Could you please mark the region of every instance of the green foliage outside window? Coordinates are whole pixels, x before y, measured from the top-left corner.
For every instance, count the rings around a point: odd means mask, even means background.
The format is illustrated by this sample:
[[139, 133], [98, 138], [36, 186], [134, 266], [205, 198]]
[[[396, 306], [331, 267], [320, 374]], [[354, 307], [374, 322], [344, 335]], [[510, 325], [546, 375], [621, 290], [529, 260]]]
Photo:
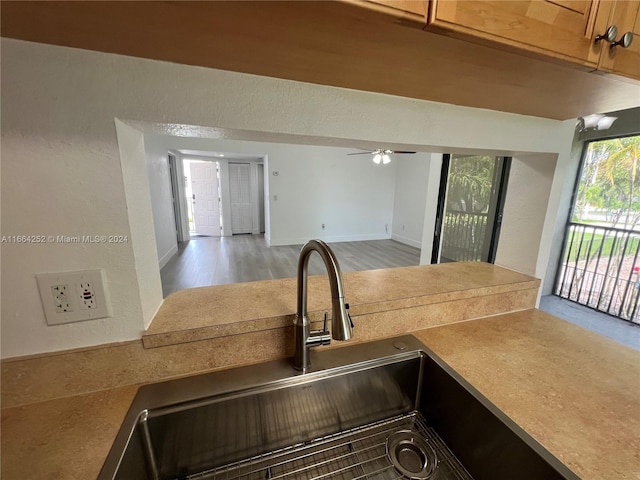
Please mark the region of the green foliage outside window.
[[488, 211], [496, 161], [494, 156], [471, 156], [469, 157], [453, 157], [450, 164], [448, 180], [449, 186], [447, 197], [447, 210], [452, 210], [473, 213], [484, 213]]
[[594, 142], [589, 145], [577, 194], [573, 218], [573, 222], [589, 222], [588, 213], [594, 209], [605, 216], [597, 223], [604, 223], [614, 227], [634, 229], [640, 221], [640, 136], [635, 136]]

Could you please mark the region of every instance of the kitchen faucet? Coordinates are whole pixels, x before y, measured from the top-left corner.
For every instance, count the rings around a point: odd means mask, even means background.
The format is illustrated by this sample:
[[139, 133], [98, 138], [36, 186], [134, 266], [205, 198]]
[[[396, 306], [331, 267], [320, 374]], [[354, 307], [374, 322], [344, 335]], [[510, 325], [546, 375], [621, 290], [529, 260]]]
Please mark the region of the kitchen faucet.
[[[295, 352], [293, 360], [293, 367], [304, 372], [310, 367], [310, 347], [330, 344], [332, 338], [336, 340], [347, 340], [351, 338], [353, 325], [347, 311], [348, 307], [344, 299], [344, 292], [341, 271], [337, 260], [332, 250], [322, 240], [311, 240], [303, 246], [298, 259], [297, 284], [297, 313], [294, 322], [294, 330]], [[311, 331], [307, 308], [308, 272], [308, 265], [310, 254], [316, 250], [324, 262], [328, 273], [332, 302], [332, 310], [331, 333], [327, 330], [327, 320], [326, 315], [323, 329], [318, 331]]]

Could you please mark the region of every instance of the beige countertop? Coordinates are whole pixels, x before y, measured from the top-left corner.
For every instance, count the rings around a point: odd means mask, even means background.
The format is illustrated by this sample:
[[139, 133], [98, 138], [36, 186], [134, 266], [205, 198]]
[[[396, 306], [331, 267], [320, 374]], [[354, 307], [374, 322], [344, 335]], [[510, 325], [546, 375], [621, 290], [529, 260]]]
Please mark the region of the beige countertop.
[[[290, 278], [189, 289], [176, 292], [166, 299], [143, 337], [144, 347], [150, 348], [289, 326], [295, 317], [297, 279]], [[523, 299], [522, 291], [534, 293], [525, 299], [533, 301], [529, 306], [533, 306], [539, 283], [536, 278], [490, 264], [475, 262], [459, 262], [434, 265], [397, 268], [344, 273], [343, 278], [346, 301], [351, 305], [350, 314], [355, 317], [413, 308], [427, 307], [457, 301], [476, 301], [480, 298], [499, 295], [504, 299], [512, 297]], [[311, 320], [320, 321], [324, 312], [331, 308], [327, 275], [319, 275], [308, 278], [308, 309]], [[456, 320], [468, 319], [473, 312], [477, 318], [498, 311], [514, 310], [484, 310], [478, 305], [473, 309], [465, 309], [467, 316]]]
[[[460, 265], [440, 269], [429, 267], [391, 272], [396, 280], [377, 278], [377, 272], [361, 278], [361, 287], [351, 284], [355, 299], [355, 338], [349, 342], [337, 342], [329, 348], [412, 332], [523, 428], [584, 479], [640, 479], [640, 353], [531, 308], [539, 281], [498, 267]], [[214, 336], [155, 348], [144, 348], [141, 341], [11, 360], [2, 362], [2, 452], [1, 475], [3, 479], [55, 479], [86, 480], [96, 478], [125, 414], [140, 384], [289, 356], [292, 350], [290, 326]], [[291, 301], [291, 286], [284, 288], [286, 298], [266, 297], [272, 306]], [[263, 294], [277, 284], [235, 286], [261, 290]], [[433, 271], [437, 281], [420, 286], [425, 280], [424, 269]], [[375, 296], [375, 311], [366, 311], [366, 295]], [[375, 294], [373, 285], [380, 280], [377, 290], [389, 293], [388, 299]], [[510, 313], [467, 321], [480, 315], [494, 315], [502, 310]], [[210, 300], [198, 300], [201, 310], [211, 306]], [[379, 308], [394, 301], [396, 310]], [[266, 302], [259, 294], [253, 303]], [[443, 315], [450, 322], [460, 322], [442, 325]], [[403, 290], [403, 281], [413, 285]], [[213, 289], [199, 293], [218, 294]], [[272, 309], [265, 318], [274, 318]]]
[[[549, 450], [585, 480], [624, 479], [640, 479], [640, 353], [537, 310], [529, 310], [423, 330], [415, 335]], [[96, 477], [136, 390], [136, 385], [51, 400], [2, 410], [2, 476], [3, 480], [22, 479], [91, 479]]]
[[[286, 279], [197, 288], [179, 292], [166, 299], [142, 340], [2, 361], [2, 407], [6, 408], [124, 386], [158, 381], [228, 367], [254, 363], [293, 355], [292, 324], [296, 307], [296, 284], [294, 279]], [[462, 263], [345, 273], [344, 278], [345, 288], [357, 334], [354, 341], [361, 342], [417, 331], [434, 326], [534, 307], [540, 280], [493, 265]], [[329, 309], [329, 289], [322, 290], [323, 277], [310, 277], [310, 304], [319, 326], [323, 307]]]
[[538, 310], [529, 310], [425, 330], [415, 335], [547, 449], [583, 479], [604, 480], [640, 479], [640, 352], [634, 350]]

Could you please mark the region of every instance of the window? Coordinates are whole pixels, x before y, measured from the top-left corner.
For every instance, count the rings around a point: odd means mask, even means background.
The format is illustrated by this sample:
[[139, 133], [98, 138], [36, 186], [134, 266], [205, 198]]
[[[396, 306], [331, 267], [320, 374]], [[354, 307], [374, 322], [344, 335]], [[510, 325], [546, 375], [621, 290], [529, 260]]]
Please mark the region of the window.
[[586, 146], [580, 174], [576, 186], [573, 206], [566, 232], [561, 263], [556, 280], [554, 293], [561, 297], [639, 324], [640, 262], [638, 256], [640, 245], [640, 136], [633, 136], [589, 142]]

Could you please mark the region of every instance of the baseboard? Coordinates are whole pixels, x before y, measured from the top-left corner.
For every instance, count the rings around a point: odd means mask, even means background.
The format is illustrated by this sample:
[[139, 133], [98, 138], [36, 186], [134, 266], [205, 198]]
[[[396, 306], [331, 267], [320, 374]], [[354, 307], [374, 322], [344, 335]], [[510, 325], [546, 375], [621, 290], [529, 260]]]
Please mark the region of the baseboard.
[[391, 234], [391, 239], [400, 243], [420, 249], [422, 248], [422, 245], [420, 241], [415, 240], [399, 235], [395, 234]]
[[161, 270], [178, 251], [178, 247], [177, 243], [172, 246], [170, 250], [163, 255], [159, 260], [159, 267]]
[[378, 240], [387, 240], [392, 238], [389, 234], [384, 233], [382, 234], [369, 234], [325, 236], [321, 235], [306, 237], [270, 238], [270, 246], [301, 245], [312, 239], [318, 239], [328, 243], [361, 241]]

